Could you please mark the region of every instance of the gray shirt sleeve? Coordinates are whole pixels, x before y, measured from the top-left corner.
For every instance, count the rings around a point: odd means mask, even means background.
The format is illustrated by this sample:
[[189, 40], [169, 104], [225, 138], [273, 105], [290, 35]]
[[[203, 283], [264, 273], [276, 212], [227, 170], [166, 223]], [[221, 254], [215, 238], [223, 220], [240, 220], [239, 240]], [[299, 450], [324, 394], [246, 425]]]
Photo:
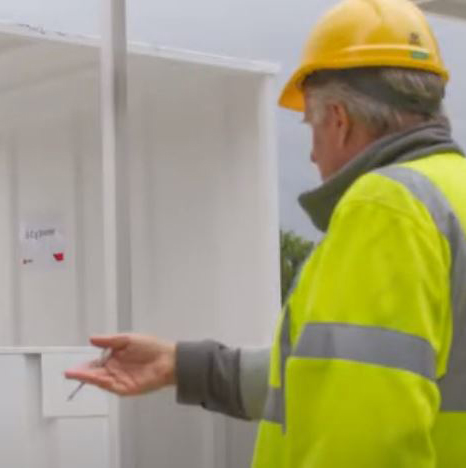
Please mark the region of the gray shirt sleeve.
[[182, 342], [177, 344], [176, 368], [177, 386], [177, 401], [182, 404], [199, 405], [208, 410], [219, 412], [234, 417], [247, 420], [260, 419], [267, 391], [269, 349], [246, 349], [230, 348], [214, 341], [203, 341], [201, 342]]

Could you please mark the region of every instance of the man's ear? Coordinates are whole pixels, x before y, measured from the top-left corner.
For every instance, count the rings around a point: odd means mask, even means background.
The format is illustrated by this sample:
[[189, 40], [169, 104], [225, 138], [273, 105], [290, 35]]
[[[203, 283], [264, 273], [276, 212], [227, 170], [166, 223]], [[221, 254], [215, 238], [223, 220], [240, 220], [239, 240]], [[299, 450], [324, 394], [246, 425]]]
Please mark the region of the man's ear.
[[338, 146], [342, 147], [346, 146], [351, 135], [352, 126], [351, 122], [350, 117], [346, 108], [343, 104], [339, 103], [332, 103], [331, 106], [331, 113], [333, 114], [334, 124], [337, 130]]

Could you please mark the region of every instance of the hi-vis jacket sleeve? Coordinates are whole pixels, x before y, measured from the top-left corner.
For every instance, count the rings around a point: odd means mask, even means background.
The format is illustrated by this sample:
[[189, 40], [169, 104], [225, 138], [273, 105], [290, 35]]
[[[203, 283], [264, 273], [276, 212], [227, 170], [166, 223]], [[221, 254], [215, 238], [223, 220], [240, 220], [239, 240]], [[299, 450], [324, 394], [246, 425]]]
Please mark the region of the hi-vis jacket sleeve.
[[435, 457], [431, 433], [439, 409], [440, 397], [436, 379], [444, 372], [451, 336], [449, 285], [449, 270], [450, 262], [448, 246], [423, 206], [395, 182], [389, 181], [378, 175], [371, 175], [364, 184], [372, 184], [374, 196], [354, 195], [343, 200], [337, 208], [326, 237], [304, 269], [301, 279], [289, 303], [291, 318], [290, 331], [294, 349], [286, 368], [286, 437], [289, 442], [289, 459], [296, 461], [292, 468], [435, 468]]

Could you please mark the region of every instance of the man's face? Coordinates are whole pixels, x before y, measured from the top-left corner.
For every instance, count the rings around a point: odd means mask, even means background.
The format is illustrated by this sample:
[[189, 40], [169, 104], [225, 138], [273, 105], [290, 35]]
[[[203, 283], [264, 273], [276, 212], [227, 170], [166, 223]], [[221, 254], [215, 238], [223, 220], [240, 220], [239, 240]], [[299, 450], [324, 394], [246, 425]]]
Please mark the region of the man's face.
[[322, 104], [316, 105], [312, 95], [312, 90], [307, 89], [306, 94], [306, 107], [304, 121], [311, 126], [312, 138], [312, 150], [311, 159], [317, 166], [324, 181], [337, 172], [375, 139], [369, 135], [365, 128], [352, 122], [344, 105], [337, 102], [328, 102], [323, 109]]
[[327, 114], [320, 120], [310, 120], [310, 125], [312, 137], [312, 146], [311, 161], [317, 165], [323, 181], [327, 179], [340, 168], [339, 157], [339, 150], [333, 127], [329, 121]]

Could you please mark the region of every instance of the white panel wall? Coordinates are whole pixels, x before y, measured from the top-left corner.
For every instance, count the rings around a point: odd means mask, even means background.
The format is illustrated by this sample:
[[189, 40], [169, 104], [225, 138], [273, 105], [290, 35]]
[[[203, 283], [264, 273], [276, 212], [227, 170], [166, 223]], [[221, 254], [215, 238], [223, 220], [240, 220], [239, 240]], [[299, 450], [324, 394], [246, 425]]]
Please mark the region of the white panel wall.
[[[236, 70], [232, 65], [221, 67], [138, 55], [130, 59], [130, 155], [133, 311], [128, 311], [134, 330], [173, 339], [215, 338], [236, 345], [263, 345], [270, 342], [273, 325], [279, 309], [278, 226], [271, 90], [271, 77], [263, 73]], [[93, 53], [85, 47], [60, 46], [44, 43], [43, 47], [55, 47], [55, 54], [40, 52], [40, 56], [56, 57], [46, 66], [24, 72], [29, 81], [17, 90], [0, 94], [0, 214], [5, 221], [0, 227], [0, 346], [84, 345], [89, 335], [104, 332], [103, 307], [102, 175], [100, 149], [98, 78]], [[133, 423], [134, 467], [229, 468], [249, 465], [255, 427], [232, 422], [196, 409], [179, 408], [175, 403], [172, 391], [135, 400]], [[64, 268], [48, 268], [21, 264], [18, 230], [22, 223], [58, 222], [64, 227], [66, 244]], [[58, 440], [56, 450], [67, 452], [73, 438]], [[70, 55], [79, 63], [74, 72], [67, 70]], [[53, 67], [63, 68], [54, 75]], [[44, 461], [41, 466], [55, 466]]]
[[[2, 284], [3, 313], [6, 319], [14, 315], [2, 328], [3, 336], [2, 345], [12, 344], [32, 346], [41, 345], [72, 345], [85, 343], [90, 332], [103, 332], [102, 302], [102, 256], [101, 197], [100, 180], [101, 176], [97, 116], [74, 108], [64, 111], [58, 107], [55, 113], [47, 108], [41, 116], [25, 114], [22, 122], [18, 119], [14, 128], [3, 136], [0, 159], [3, 170], [0, 177], [6, 182], [1, 186], [5, 193], [2, 199], [3, 234], [0, 249], [3, 259], [5, 280]], [[30, 226], [45, 223], [63, 226], [66, 240], [64, 267], [49, 268], [33, 265], [22, 265], [22, 253], [19, 243], [20, 227], [25, 223]]]
[[[226, 76], [220, 80], [207, 76], [204, 71], [193, 68], [189, 74], [176, 73], [176, 66], [171, 75], [172, 86], [153, 89], [151, 98], [141, 103], [143, 111], [131, 116], [134, 166], [133, 175], [134, 198], [132, 206], [135, 248], [134, 265], [135, 304], [134, 327], [172, 338], [195, 339], [212, 337], [232, 343], [254, 345], [269, 343], [275, 314], [270, 311], [278, 311], [276, 292], [276, 254], [268, 232], [276, 230], [272, 199], [270, 157], [267, 153], [268, 121], [261, 113], [264, 106], [263, 82], [252, 77]], [[137, 450], [138, 466], [150, 468], [156, 459], [163, 466], [194, 466], [212, 468], [248, 466], [254, 427], [240, 425], [244, 436], [232, 444], [229, 434], [239, 434], [238, 424], [195, 411], [181, 410], [174, 405], [174, 394], [168, 393], [147, 397], [137, 404], [137, 423], [145, 437]], [[150, 434], [155, 420], [163, 422], [155, 439]], [[238, 121], [243, 128], [238, 133]]]
[[18, 129], [15, 135], [18, 178], [18, 216], [20, 223], [31, 223], [35, 225], [42, 222], [53, 224], [55, 219], [63, 224], [68, 245], [65, 251], [66, 267], [47, 271], [33, 265], [19, 266], [21, 270], [20, 302], [21, 320], [21, 343], [26, 344], [68, 343], [75, 344], [78, 340], [76, 333], [78, 332], [76, 285], [76, 227], [73, 154], [72, 133], [68, 120], [46, 119], [38, 122], [34, 128]]
[[[143, 302], [135, 304], [134, 326], [149, 327], [165, 336], [189, 339], [210, 336], [246, 344], [268, 343], [270, 336], [271, 311], [276, 307], [276, 272], [272, 266], [276, 261], [276, 251], [270, 259], [270, 232], [275, 229], [272, 212], [273, 192], [268, 190], [270, 184], [268, 162], [264, 157], [266, 139], [259, 123], [262, 81], [256, 78], [226, 75], [221, 80], [193, 67], [187, 74], [175, 66], [169, 78], [172, 86], [154, 88], [141, 104], [134, 107], [130, 120], [132, 124], [133, 200], [135, 300]], [[157, 79], [164, 78], [159, 69]]]
[[9, 345], [14, 344], [15, 338], [15, 305], [14, 300], [15, 292], [14, 288], [15, 280], [15, 276], [12, 266], [14, 251], [12, 251], [14, 235], [12, 225], [15, 222], [12, 210], [14, 203], [14, 192], [13, 188], [14, 182], [14, 173], [12, 170], [12, 150], [10, 141], [4, 137], [0, 144], [0, 210], [3, 222], [0, 223], [0, 237], [1, 241], [0, 254], [0, 320], [2, 324], [0, 331], [1, 342], [5, 345]]
[[[0, 351], [0, 371], [2, 375], [2, 397], [0, 401], [0, 409], [2, 416], [0, 420], [0, 466], [8, 467], [41, 468], [73, 468], [90, 467], [109, 468], [108, 439], [108, 421], [105, 415], [94, 415], [79, 416], [79, 412], [74, 416], [46, 417], [43, 410], [43, 399], [47, 391], [54, 389], [43, 386], [44, 374], [41, 374], [41, 360], [43, 356], [40, 352], [30, 353], [15, 353]], [[59, 404], [68, 404], [65, 400]]]

